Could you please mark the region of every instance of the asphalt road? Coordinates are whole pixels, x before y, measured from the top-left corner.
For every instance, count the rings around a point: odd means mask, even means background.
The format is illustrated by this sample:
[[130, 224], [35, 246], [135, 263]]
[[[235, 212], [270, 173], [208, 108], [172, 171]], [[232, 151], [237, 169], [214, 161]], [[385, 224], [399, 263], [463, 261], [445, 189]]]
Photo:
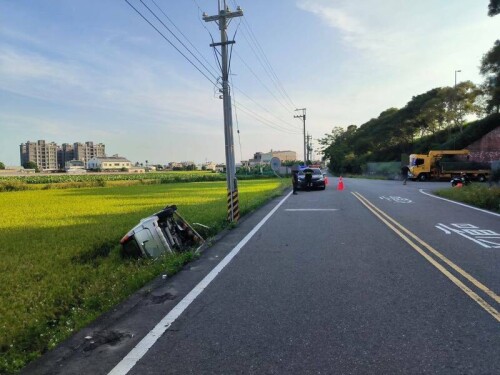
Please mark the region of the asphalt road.
[[[458, 205], [423, 194], [446, 184], [409, 182], [405, 187], [401, 182], [344, 179], [345, 190], [337, 191], [337, 179], [331, 179], [326, 191], [301, 192], [274, 200], [230, 231], [183, 271], [171, 279], [159, 280], [40, 360], [25, 369], [25, 374], [109, 374], [147, 374], [500, 374], [500, 322], [498, 294], [500, 290], [500, 217]], [[235, 255], [234, 248], [274, 209], [273, 213]], [[216, 276], [210, 273], [228, 253], [234, 256]], [[199, 295], [184, 298], [207, 274], [211, 281], [198, 289]], [[159, 325], [153, 333], [148, 334], [167, 313], [175, 318]], [[146, 340], [152, 347], [148, 350], [130, 352], [137, 345], [142, 348]]]

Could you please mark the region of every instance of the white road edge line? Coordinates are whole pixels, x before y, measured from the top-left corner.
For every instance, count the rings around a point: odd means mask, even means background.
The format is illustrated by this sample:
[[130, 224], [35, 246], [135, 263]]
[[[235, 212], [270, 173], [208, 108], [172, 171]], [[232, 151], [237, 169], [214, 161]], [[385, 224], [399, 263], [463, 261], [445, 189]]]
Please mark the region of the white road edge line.
[[123, 375], [127, 374], [174, 322], [201, 293], [216, 277], [225, 267], [240, 251], [246, 244], [257, 232], [278, 209], [292, 193], [290, 192], [242, 239], [220, 263], [197, 285], [151, 330], [115, 367], [107, 375]]
[[433, 194], [426, 193], [423, 189], [419, 189], [419, 190], [422, 194], [427, 195], [434, 198], [439, 199], [455, 204], [462, 206], [489, 214], [500, 217], [500, 214], [499, 214], [489, 211], [472, 206], [462, 203], [451, 200], [433, 195]]

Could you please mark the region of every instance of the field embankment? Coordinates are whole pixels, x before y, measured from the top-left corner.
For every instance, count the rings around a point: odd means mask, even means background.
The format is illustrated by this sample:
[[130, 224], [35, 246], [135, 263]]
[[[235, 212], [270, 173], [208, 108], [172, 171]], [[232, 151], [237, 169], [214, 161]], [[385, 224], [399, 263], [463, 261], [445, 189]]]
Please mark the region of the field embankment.
[[[160, 273], [173, 274], [195, 255], [189, 252], [165, 257], [157, 261], [121, 259], [118, 242], [122, 236], [143, 218], [170, 204], [176, 204], [181, 215], [190, 222], [202, 223], [211, 229], [201, 231], [205, 237], [213, 235], [226, 226], [226, 182], [197, 182], [89, 188], [12, 191], [0, 193], [0, 283], [0, 373], [13, 373], [124, 299]], [[289, 180], [263, 180], [241, 181], [239, 185], [241, 213], [246, 213], [256, 208], [273, 196], [281, 194], [283, 187], [289, 185]]]
[[[226, 175], [221, 173], [216, 173], [204, 171], [170, 171], [168, 172], [130, 173], [99, 173], [77, 174], [40, 174], [9, 176], [0, 176], [0, 192], [30, 190], [39, 190], [60, 189], [90, 187], [119, 186], [164, 184], [182, 182], [195, 182], [226, 181]], [[246, 180], [265, 179], [270, 177], [268, 176], [251, 174], [247, 175], [238, 175], [239, 180]]]

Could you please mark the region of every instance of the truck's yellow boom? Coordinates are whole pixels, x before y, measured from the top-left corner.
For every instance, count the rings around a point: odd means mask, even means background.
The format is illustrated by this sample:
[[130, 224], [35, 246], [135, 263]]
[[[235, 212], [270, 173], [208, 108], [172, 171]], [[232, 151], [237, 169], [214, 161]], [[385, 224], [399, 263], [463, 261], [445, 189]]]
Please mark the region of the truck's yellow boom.
[[432, 157], [436, 157], [448, 155], [469, 155], [470, 153], [468, 150], [464, 149], [462, 150], [441, 150], [429, 151], [429, 152], [428, 156], [432, 158]]

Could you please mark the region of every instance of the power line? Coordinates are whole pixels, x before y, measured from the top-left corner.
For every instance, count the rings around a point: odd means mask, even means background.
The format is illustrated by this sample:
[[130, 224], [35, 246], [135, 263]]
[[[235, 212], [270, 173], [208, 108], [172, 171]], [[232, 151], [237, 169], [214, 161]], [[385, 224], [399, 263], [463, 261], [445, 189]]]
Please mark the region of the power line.
[[[263, 110], [268, 113], [279, 121], [285, 124], [286, 128], [280, 127], [287, 130], [284, 131], [292, 131], [295, 129], [289, 129], [290, 126], [295, 127], [298, 131], [301, 127], [297, 125], [292, 125], [284, 120], [278, 117], [273, 113], [269, 110], [264, 107], [241, 90], [236, 87], [232, 81], [232, 87], [237, 90], [255, 104]], [[274, 94], [262, 81], [254, 71], [238, 53], [234, 51], [234, 53], [247, 67], [255, 77], [263, 86], [277, 101], [287, 112], [291, 110], [285, 106]], [[234, 40], [241, 24], [243, 19], [245, 23], [245, 18], [241, 18], [239, 23], [234, 33], [233, 40]], [[197, 6], [200, 12], [201, 10], [198, 4], [197, 0], [193, 0]], [[231, 56], [233, 52], [233, 45], [231, 45]], [[215, 49], [214, 49], [215, 53], [219, 52]]]
[[235, 102], [236, 106], [238, 107], [240, 111], [243, 111], [263, 124], [278, 131], [290, 134], [302, 134], [298, 131], [296, 131], [285, 128], [269, 120], [258, 114], [244, 105], [238, 102]]
[[[202, 17], [197, 18], [202, 25], [205, 30], [206, 30], [210, 37], [213, 45], [215, 42], [212, 34], [205, 24], [202, 20]], [[195, 5], [198, 9], [199, 15], [203, 16], [203, 12], [197, 0], [193, 0], [193, 1]], [[214, 56], [214, 60], [216, 61], [219, 66], [219, 69], [222, 70], [222, 67], [219, 60], [218, 60], [216, 52], [216, 49], [213, 49]]]
[[[232, 44], [230, 45], [229, 62], [228, 72], [229, 74], [231, 70], [231, 66], [232, 56], [234, 44]], [[237, 33], [241, 24], [241, 18], [239, 22], [232, 39], [234, 41], [236, 38]], [[226, 36], [227, 38], [227, 34], [226, 32]]]
[[[263, 86], [277, 101], [287, 112], [291, 110], [278, 99], [274, 94], [262, 81], [259, 77], [240, 55], [234, 51], [235, 55], [241, 60], [254, 76]], [[239, 91], [246, 97], [266, 112], [268, 113], [279, 121], [283, 123], [288, 127], [291, 125], [293, 127], [300, 128], [300, 126], [295, 126], [278, 117], [273, 113], [261, 105], [246, 94], [241, 90], [235, 87], [232, 81], [232, 87]], [[234, 40], [241, 24], [243, 19], [245, 23], [245, 18], [241, 18], [239, 23], [234, 33], [233, 40]], [[199, 11], [202, 12], [197, 0], [193, 0]], [[217, 49], [214, 48], [214, 52], [217, 57]], [[233, 52], [232, 45], [231, 48], [231, 56]], [[288, 132], [291, 129], [285, 128]], [[235, 1], [232, 2], [237, 6], [236, 5]], [[259, 56], [257, 53], [256, 55], [258, 58]], [[255, 44], [259, 42], [254, 42]], [[261, 49], [263, 55], [262, 47]], [[269, 61], [268, 64], [270, 66]], [[219, 64], [220, 67], [220, 61]]]
[[[272, 96], [276, 99], [279, 104], [283, 106], [285, 110], [290, 111], [267, 87], [253, 70], [240, 55], [235, 52], [235, 54], [239, 58], [255, 77]], [[288, 126], [291, 124], [278, 117], [273, 113], [258, 103], [246, 94], [241, 90], [237, 88], [232, 84], [233, 88], [238, 89], [242, 94], [253, 102], [262, 109], [270, 114], [278, 120], [284, 123]], [[239, 28], [241, 24], [241, 19], [240, 21], [234, 35], [233, 40], [234, 40]], [[231, 46], [231, 56], [233, 51]], [[243, 19], [244, 23], [246, 21]]]
[[[236, 124], [238, 137], [238, 141], [240, 150], [240, 162], [243, 160], [242, 153], [241, 138], [240, 133], [238, 116], [236, 108], [236, 104], [234, 92], [233, 90], [233, 95], [232, 95], [234, 111]], [[232, 76], [230, 76], [231, 84], [232, 87], [234, 87], [233, 82]]]
[[197, 70], [210, 82], [215, 86], [216, 84], [194, 63], [181, 51], [177, 47], [174, 43], [167, 38], [164, 34], [145, 17], [142, 13], [127, 0], [124, 0], [131, 8], [153, 28], [179, 53]]
[[175, 28], [184, 38], [194, 49], [201, 57], [213, 70], [217, 71], [205, 57], [196, 47], [189, 39], [176, 25], [172, 20], [163, 10], [157, 3], [155, 0], [151, 0], [153, 3], [160, 11], [166, 18]]
[[260, 78], [254, 71], [239, 54], [235, 52], [235, 54], [243, 63], [252, 74], [259, 82], [264, 88], [286, 111], [290, 111], [290, 109], [284, 105], [282, 101], [277, 97], [274, 94]]
[[[148, 10], [169, 32], [193, 57], [197, 60], [199, 64], [201, 64], [206, 71], [214, 78], [217, 79], [217, 76], [211, 71], [207, 68], [205, 64], [199, 60], [191, 50], [183, 43], [167, 25], [157, 16], [155, 12], [148, 7], [144, 2], [143, 0], [139, 0]], [[163, 14], [166, 14], [163, 12], [162, 10]]]
[[291, 126], [298, 129], [299, 127], [293, 125], [278, 117], [273, 113], [269, 110], [257, 102], [240, 89], [236, 87], [233, 87], [236, 89], [247, 98], [263, 110], [268, 113], [279, 121], [283, 123], [288, 126]]
[[[152, 9], [145, 4], [143, 0], [139, 0], [148, 10], [169, 32], [196, 60], [215, 80], [215, 82], [194, 62], [187, 56], [138, 9], [128, 0], [123, 0], [162, 37], [214, 86], [219, 86], [219, 77], [216, 77], [210, 69], [202, 62], [196, 56], [175, 34], [157, 15]], [[234, 106], [256, 119], [261, 123], [278, 131], [293, 134], [300, 134], [300, 132], [278, 124], [258, 114], [251, 109], [240, 103], [234, 101]], [[207, 63], [213, 69], [215, 68], [208, 62], [198, 50], [159, 6], [154, 0], [151, 0], [166, 18], [175, 28]], [[238, 89], [241, 93], [260, 108], [286, 125], [290, 127], [290, 124], [275, 115], [242, 91]], [[259, 78], [259, 80], [266, 89], [287, 110], [288, 110], [263, 83]], [[258, 77], [243, 59], [240, 58], [256, 78]], [[241, 151], [241, 142], [239, 128], [239, 123], [237, 123], [239, 140]], [[193, 0], [200, 11], [201, 10], [196, 0]], [[209, 32], [211, 39], [214, 40], [210, 32]], [[235, 115], [237, 115], [235, 109]]]
[[[248, 41], [250, 47], [254, 53], [262, 67], [273, 83], [273, 84], [286, 101], [288, 101], [292, 108], [296, 108], [296, 106], [284, 88], [284, 87], [277, 75], [258, 40], [255, 35], [249, 23], [246, 18], [242, 20], [244, 26], [248, 32], [250, 40], [245, 36], [245, 33], [243, 33], [243, 37]], [[236, 6], [235, 0], [232, 0], [233, 4]], [[294, 110], [287, 109], [291, 112]], [[255, 47], [257, 50], [256, 52]]]
[[280, 80], [266, 55], [261, 45], [252, 30], [249, 23], [245, 19], [244, 27], [246, 27], [249, 31], [250, 36], [255, 43], [256, 47], [260, 51], [265, 63], [268, 67], [271, 74], [274, 78], [274, 81], [277, 83], [278, 89], [290, 103], [292, 108], [296, 107], [294, 103], [289, 96]]

